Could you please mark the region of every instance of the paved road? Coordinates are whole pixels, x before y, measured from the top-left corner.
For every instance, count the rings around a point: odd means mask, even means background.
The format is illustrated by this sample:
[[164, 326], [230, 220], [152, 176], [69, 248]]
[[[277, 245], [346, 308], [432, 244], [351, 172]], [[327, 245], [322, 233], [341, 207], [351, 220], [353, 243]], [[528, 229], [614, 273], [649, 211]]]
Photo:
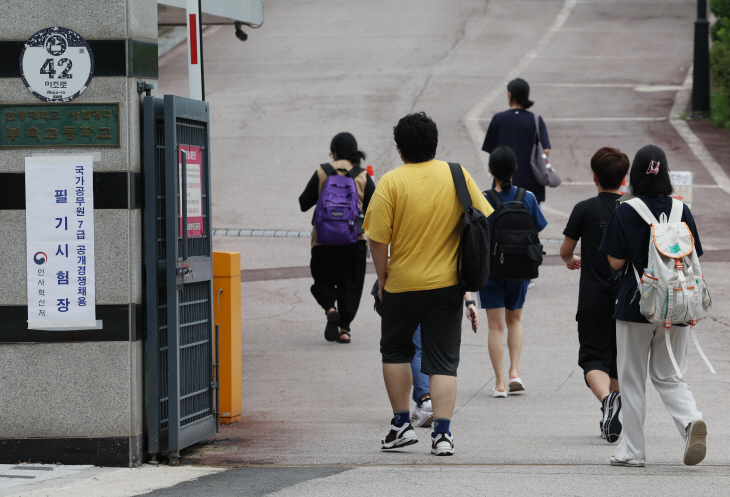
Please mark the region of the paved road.
[[[227, 27], [210, 32], [205, 39], [206, 89], [213, 116], [213, 225], [220, 228], [308, 230], [311, 217], [298, 212], [297, 198], [317, 163], [326, 161], [330, 137], [343, 130], [354, 132], [378, 176], [398, 165], [391, 129], [401, 115], [423, 109], [440, 125], [439, 158], [462, 162], [484, 189], [489, 181], [477, 143], [493, 114], [506, 108], [505, 81], [518, 75], [531, 82], [535, 110], [545, 117], [553, 146], [551, 158], [567, 184], [548, 193], [546, 238], [560, 238], [567, 214], [575, 203], [594, 194], [588, 161], [597, 147], [617, 146], [632, 156], [640, 146], [652, 142], [666, 149], [672, 170], [693, 170], [697, 187], [693, 209], [705, 247], [723, 256], [703, 266], [716, 299], [709, 320], [701, 325], [700, 336], [718, 373], [714, 378], [691, 347], [689, 380], [710, 430], [708, 458], [693, 469], [681, 466], [682, 443], [652, 387], [648, 389], [647, 469], [633, 471], [607, 467], [612, 448], [598, 437], [598, 404], [584, 385], [577, 363], [575, 316], [578, 275], [557, 266], [544, 267], [524, 309], [525, 335], [522, 375], [529, 391], [522, 397], [497, 400], [486, 396], [494, 381], [487, 353], [485, 325], [476, 336], [465, 325], [456, 412], [453, 423], [457, 455], [446, 459], [430, 457], [426, 442], [386, 455], [377, 449], [390, 415], [380, 373], [377, 320], [367, 295], [353, 327], [353, 344], [345, 346], [322, 341], [323, 317], [310, 295], [308, 278], [243, 282], [243, 421], [184, 454], [184, 464], [299, 467], [285, 470], [238, 468], [175, 487], [175, 495], [262, 495], [282, 489], [278, 495], [366, 495], [449, 490], [466, 495], [498, 494], [531, 495], [687, 495], [728, 495], [730, 452], [727, 424], [730, 340], [727, 336], [730, 265], [721, 250], [729, 246], [725, 217], [730, 201], [667, 120], [691, 63], [695, 1], [429, 0], [349, 2], [293, 1], [266, 2], [266, 24], [241, 44]], [[241, 251], [243, 270], [308, 265], [307, 239], [215, 237], [215, 249]], [[184, 52], [174, 49], [161, 60], [161, 93], [187, 94]], [[150, 495], [173, 495], [171, 488]]]

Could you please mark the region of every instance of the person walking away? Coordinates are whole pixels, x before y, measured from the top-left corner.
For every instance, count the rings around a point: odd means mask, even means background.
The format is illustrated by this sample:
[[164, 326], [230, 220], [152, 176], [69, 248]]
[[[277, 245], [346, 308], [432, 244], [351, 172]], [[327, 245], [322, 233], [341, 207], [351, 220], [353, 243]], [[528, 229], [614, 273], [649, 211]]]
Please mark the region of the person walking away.
[[[525, 391], [525, 386], [520, 376], [519, 363], [523, 342], [523, 331], [521, 315], [528, 289], [529, 279], [521, 281], [505, 281], [490, 275], [487, 285], [478, 294], [480, 307], [486, 310], [488, 325], [488, 350], [495, 374], [495, 385], [491, 391], [492, 398], [506, 398], [508, 393], [516, 393]], [[547, 223], [533, 194], [512, 184], [512, 179], [519, 167], [514, 152], [508, 147], [498, 147], [492, 150], [489, 161], [489, 170], [497, 182], [495, 189], [485, 193], [485, 197], [497, 211], [496, 215], [489, 218], [491, 229], [499, 213], [500, 206], [520, 201], [534, 221], [534, 228], [538, 233], [546, 227]], [[509, 376], [509, 386], [504, 375], [503, 357], [504, 353], [503, 337], [505, 326], [507, 330], [507, 345], [510, 359]], [[497, 269], [493, 259], [491, 271], [495, 274]], [[492, 246], [496, 241], [496, 231], [493, 231]]]
[[[381, 349], [384, 381], [394, 414], [387, 435], [381, 442], [381, 449], [394, 449], [416, 443], [418, 439], [409, 418], [409, 397], [412, 381], [411, 362], [414, 356], [413, 333], [421, 325], [423, 352], [421, 371], [429, 376], [429, 385], [434, 417], [431, 450], [432, 454], [446, 456], [455, 453], [450, 426], [456, 396], [456, 379], [460, 349], [463, 293], [457, 281], [457, 255], [461, 233], [461, 221], [464, 211], [456, 191], [449, 164], [434, 158], [439, 138], [436, 125], [424, 112], [404, 116], [394, 128], [394, 138], [403, 164], [382, 176], [366, 213], [365, 226], [378, 279], [381, 321]], [[473, 206], [487, 216], [493, 211], [467, 171], [462, 168]]]
[[[623, 436], [612, 457], [611, 464], [617, 466], [643, 467], [645, 463], [644, 423], [646, 411], [645, 391], [647, 368], [652, 382], [685, 442], [684, 463], [689, 466], [701, 462], [705, 455], [707, 429], [689, 386], [683, 377], [687, 364], [688, 329], [686, 325], [671, 325], [666, 334], [662, 324], [650, 324], [641, 311], [636, 279], [630, 277], [635, 270], [642, 275], [649, 262], [648, 254], [651, 226], [645, 222], [640, 214], [628, 202], [622, 202], [611, 217], [599, 250], [606, 255], [613, 269], [621, 270], [628, 264], [619, 295], [614, 316], [616, 320], [617, 366], [623, 406]], [[646, 145], [638, 151], [631, 165], [629, 188], [632, 195], [638, 197], [657, 220], [664, 214], [670, 219], [674, 200], [670, 196], [673, 190], [670, 180], [667, 157], [662, 149], [653, 145]], [[693, 238], [696, 255], [702, 256], [702, 247], [692, 214], [686, 205], [681, 204], [681, 222], [685, 223]], [[677, 363], [676, 370], [667, 347], [667, 336]]]
[[[527, 110], [535, 104], [529, 99], [530, 87], [526, 81], [518, 78], [510, 81], [507, 87], [507, 94], [509, 109], [494, 115], [490, 123], [483, 143], [482, 150], [490, 154], [498, 147], [508, 146], [515, 154], [517, 162], [517, 169], [512, 180], [512, 185], [532, 192], [537, 200], [541, 204], [546, 200], [545, 186], [538, 183], [532, 170], [531, 164], [531, 155], [536, 139], [536, 132], [535, 115]], [[538, 117], [540, 139], [546, 155], [549, 155], [551, 147], [547, 130], [542, 117]], [[497, 184], [496, 177], [492, 189]]]
[[[330, 210], [325, 206], [318, 206], [313, 217], [310, 270], [315, 283], [311, 287], [311, 292], [321, 307], [325, 310], [327, 321], [324, 334], [326, 340], [342, 343], [351, 343], [351, 323], [354, 319], [360, 303], [364, 283], [367, 250], [366, 237], [361, 226], [363, 214], [367, 209], [375, 187], [373, 181], [359, 163], [367, 157], [359, 149], [355, 138], [351, 133], [343, 132], [333, 136], [330, 146], [331, 163], [324, 163], [317, 168], [299, 199], [301, 210], [305, 212], [323, 200], [319, 195], [332, 183], [332, 188], [341, 186], [331, 181], [329, 177], [342, 176], [353, 180], [357, 196], [349, 201], [357, 204], [350, 210], [346, 209]], [[326, 211], [334, 216], [330, 219], [323, 219], [320, 225], [328, 229], [318, 241], [317, 226], [317, 217]], [[338, 240], [344, 225], [352, 232], [347, 240]], [[355, 215], [357, 223], [353, 224], [341, 221], [342, 215]]]
[[[561, 258], [570, 270], [580, 270], [578, 305], [576, 317], [579, 341], [578, 365], [583, 369], [585, 382], [601, 403], [602, 417], [600, 421], [601, 437], [612, 443], [618, 440], [622, 426], [619, 419], [621, 400], [616, 362], [616, 323], [613, 317], [616, 298], [614, 291], [619, 280], [613, 281], [616, 275], [612, 270], [606, 257], [599, 250], [604, 231], [621, 195], [619, 190], [630, 166], [629, 158], [617, 148], [603, 147], [594, 154], [590, 163], [594, 181], [599, 195], [577, 203], [573, 209], [564, 232], [564, 239], [560, 249]], [[574, 254], [579, 239], [581, 241], [580, 256]]]

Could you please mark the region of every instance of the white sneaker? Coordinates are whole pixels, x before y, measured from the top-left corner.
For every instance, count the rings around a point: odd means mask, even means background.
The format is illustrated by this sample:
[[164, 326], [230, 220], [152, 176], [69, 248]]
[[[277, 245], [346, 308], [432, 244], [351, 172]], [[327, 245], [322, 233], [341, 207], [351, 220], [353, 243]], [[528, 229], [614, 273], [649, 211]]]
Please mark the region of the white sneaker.
[[418, 442], [417, 436], [411, 423], [406, 423], [400, 428], [393, 426], [391, 421], [390, 430], [386, 437], [381, 442], [381, 448], [382, 450], [404, 447]]
[[612, 456], [611, 459], [610, 464], [613, 466], [636, 467], [645, 467], [645, 460], [635, 460], [631, 459], [623, 461], [619, 460]]
[[440, 456], [450, 456], [454, 454], [454, 447], [453, 436], [442, 432], [435, 437], [432, 435], [431, 439], [432, 443], [431, 453]]
[[427, 399], [428, 400], [423, 401], [421, 407], [416, 406], [411, 413], [411, 422], [419, 427], [431, 427], [433, 420], [433, 416], [431, 400]]
[[684, 465], [696, 465], [704, 459], [706, 454], [706, 444], [707, 428], [705, 422], [702, 420], [697, 420], [690, 423], [687, 428], [686, 446], [684, 456]]

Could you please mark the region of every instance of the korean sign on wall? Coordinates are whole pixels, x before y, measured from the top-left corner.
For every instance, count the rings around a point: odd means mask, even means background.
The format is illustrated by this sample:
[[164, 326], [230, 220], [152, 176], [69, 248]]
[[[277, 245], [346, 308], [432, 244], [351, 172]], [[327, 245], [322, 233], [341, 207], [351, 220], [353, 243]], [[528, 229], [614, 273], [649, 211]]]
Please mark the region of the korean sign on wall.
[[68, 146], [119, 147], [119, 103], [27, 104], [14, 104], [0, 104], [0, 148], [21, 147], [64, 147]]
[[691, 208], [692, 204], [693, 182], [693, 173], [686, 171], [670, 171], [670, 180], [674, 191], [672, 195], [673, 198], [683, 201], [685, 203]]
[[[186, 153], [186, 171], [187, 223], [188, 237], [198, 237], [203, 236], [203, 231], [204, 227], [203, 223], [202, 174], [202, 148], [197, 146], [179, 145], [179, 206], [181, 214], [182, 212], [182, 154]], [[180, 220], [180, 236], [182, 236], [182, 228], [183, 219], [181, 215]]]
[[91, 156], [48, 156], [44, 157], [25, 157], [27, 255], [28, 329], [49, 330], [101, 329], [101, 322], [96, 320], [95, 305], [94, 225], [92, 169], [93, 161]]

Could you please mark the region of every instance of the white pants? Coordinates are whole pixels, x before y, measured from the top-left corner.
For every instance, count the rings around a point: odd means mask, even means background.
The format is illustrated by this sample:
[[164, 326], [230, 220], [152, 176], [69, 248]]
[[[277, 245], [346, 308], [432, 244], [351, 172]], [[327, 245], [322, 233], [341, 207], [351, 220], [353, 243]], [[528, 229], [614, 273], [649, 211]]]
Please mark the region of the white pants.
[[[616, 325], [618, 377], [622, 400], [623, 420], [623, 436], [614, 454], [615, 458], [623, 461], [631, 459], [645, 460], [645, 451], [644, 426], [646, 410], [645, 386], [648, 365], [650, 377], [667, 410], [673, 418], [676, 426], [682, 437], [686, 438], [686, 427], [693, 421], [702, 419], [702, 413], [698, 411], [690, 388], [684, 379], [679, 379], [668, 353], [663, 325], [635, 323], [617, 320]], [[673, 326], [669, 331], [672, 348], [680, 370], [684, 376], [687, 365], [688, 328]]]

